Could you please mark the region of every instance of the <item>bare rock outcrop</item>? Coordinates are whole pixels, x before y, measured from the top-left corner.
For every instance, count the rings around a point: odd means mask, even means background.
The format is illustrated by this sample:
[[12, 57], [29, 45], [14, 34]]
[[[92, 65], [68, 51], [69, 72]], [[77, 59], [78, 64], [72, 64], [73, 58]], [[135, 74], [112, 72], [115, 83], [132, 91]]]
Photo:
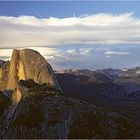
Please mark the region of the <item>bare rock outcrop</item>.
[[117, 113], [111, 113], [92, 104], [89, 104], [86, 102], [75, 99], [70, 98], [56, 92], [51, 91], [44, 93], [44, 90], [40, 95], [40, 90], [38, 91], [36, 90], [32, 96], [28, 96], [21, 101], [18, 106], [12, 118], [10, 125], [7, 126], [1, 138], [8, 139], [100, 139], [112, 139], [117, 138], [121, 139], [134, 138], [140, 138], [140, 129], [138, 123], [132, 120], [122, 116]]
[[37, 83], [41, 84], [44, 83], [49, 83], [49, 84], [54, 86], [58, 89], [60, 89], [60, 87], [56, 79], [52, 69], [49, 63], [36, 51], [29, 49], [24, 49], [22, 50], [13, 50], [13, 53], [10, 62], [6, 62], [2, 65], [0, 67], [0, 89], [3, 90], [14, 90], [17, 88], [19, 79], [20, 80], [26, 80], [31, 79]]
[[44, 58], [43, 56], [42, 56], [36, 51], [29, 49], [24, 49], [22, 50], [13, 50], [12, 56], [10, 61], [0, 61], [0, 89], [3, 93], [8, 92], [8, 93], [12, 91], [11, 99], [9, 103], [9, 106], [5, 111], [2, 123], [2, 127], [0, 129], [0, 133], [2, 129], [2, 133], [0, 134], [4, 135], [6, 131], [7, 128], [11, 125], [12, 119], [17, 108], [20, 102], [23, 97], [25, 91], [21, 90], [19, 83], [20, 80], [31, 80], [38, 84], [43, 85], [41, 84], [46, 84], [58, 90], [62, 90], [61, 89], [53, 72], [53, 70], [50, 65]]

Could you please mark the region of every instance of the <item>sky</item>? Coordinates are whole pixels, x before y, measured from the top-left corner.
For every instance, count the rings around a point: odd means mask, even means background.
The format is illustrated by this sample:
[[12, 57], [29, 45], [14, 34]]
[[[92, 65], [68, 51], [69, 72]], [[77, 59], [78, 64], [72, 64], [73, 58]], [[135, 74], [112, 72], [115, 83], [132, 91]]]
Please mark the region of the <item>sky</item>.
[[41, 2], [25, 1], [20, 2], [9, 1], [5, 2], [0, 1], [0, 59], [5, 60], [9, 60], [12, 53], [12, 49], [16, 49], [29, 48], [34, 49], [40, 52], [47, 60], [52, 66], [55, 70], [62, 69], [74, 68], [78, 69], [82, 68], [96, 70], [94, 69], [113, 68], [129, 68], [133, 67], [140, 66], [140, 11], [139, 4], [140, 6], [140, 1], [45, 1]]

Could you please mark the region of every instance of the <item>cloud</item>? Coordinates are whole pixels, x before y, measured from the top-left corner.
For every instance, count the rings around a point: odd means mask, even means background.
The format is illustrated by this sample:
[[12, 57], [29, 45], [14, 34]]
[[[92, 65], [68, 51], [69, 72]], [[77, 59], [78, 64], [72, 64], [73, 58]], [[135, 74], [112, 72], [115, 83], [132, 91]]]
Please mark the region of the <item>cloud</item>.
[[126, 55], [130, 55], [130, 53], [129, 52], [125, 52], [115, 51], [106, 51], [105, 54], [107, 57], [115, 56]]
[[140, 42], [139, 37], [140, 39], [140, 19], [135, 17], [134, 17], [133, 13], [125, 13], [118, 15], [111, 14], [107, 14], [99, 13], [101, 14], [88, 15], [76, 17], [58, 18], [54, 17], [46, 18], [37, 18], [33, 16], [22, 16], [16, 17], [0, 16], [0, 48], [27, 47], [38, 46], [36, 47], [43, 46], [48, 46], [50, 47], [56, 45], [62, 46], [60, 45], [79, 44], [139, 44]]
[[2, 58], [6, 59], [10, 57], [11, 57], [12, 51], [12, 49], [0, 49], [0, 58]]
[[66, 54], [75, 55], [90, 55], [92, 53], [93, 49], [94, 48], [75, 48], [73, 49], [68, 49], [66, 52]]
[[[139, 54], [135, 55], [133, 54], [140, 53], [134, 49], [130, 51], [125, 47], [130, 45], [133, 49], [136, 44], [140, 44], [140, 18], [134, 17], [133, 13], [124, 13], [119, 15], [111, 14], [107, 14], [99, 13], [101, 14], [88, 15], [84, 15], [77, 17], [58, 18], [54, 17], [46, 18], [37, 18], [33, 16], [22, 16], [16, 17], [0, 16], [0, 58], [6, 60], [10, 58], [12, 53], [12, 49], [15, 48], [19, 49], [24, 48], [30, 48], [36, 50], [42, 54], [50, 63], [54, 69], [69, 68], [88, 68], [95, 69], [111, 67], [120, 67], [133, 65], [135, 61], [135, 65], [139, 64]], [[123, 60], [121, 56], [125, 56]], [[120, 49], [124, 47], [126, 49]], [[117, 57], [112, 57], [113, 56], [119, 56]], [[111, 57], [111, 59], [106, 58]]]
[[[41, 47], [28, 47], [26, 48], [32, 49], [37, 51], [47, 59], [52, 59], [55, 55], [59, 54], [59, 50], [55, 48]], [[2, 48], [4, 49], [0, 49], [0, 58], [4, 60], [7, 60], [11, 58], [12, 53], [13, 49], [12, 48], [10, 49], [6, 49]], [[24, 49], [22, 48], [16, 48], [19, 49]]]

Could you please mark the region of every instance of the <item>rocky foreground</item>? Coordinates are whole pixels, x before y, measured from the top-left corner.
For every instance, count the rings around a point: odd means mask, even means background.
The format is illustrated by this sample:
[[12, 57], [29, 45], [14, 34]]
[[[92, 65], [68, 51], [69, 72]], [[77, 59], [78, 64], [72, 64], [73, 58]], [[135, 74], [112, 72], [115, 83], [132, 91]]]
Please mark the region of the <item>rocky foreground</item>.
[[11, 102], [8, 97], [5, 96], [1, 93], [0, 99], [2, 102], [3, 107], [1, 109], [0, 115], [1, 123], [1, 138], [50, 138], [48, 139], [67, 138], [140, 138], [140, 128], [138, 124], [132, 120], [115, 113], [108, 112], [103, 109], [98, 108], [94, 105], [89, 104], [86, 102], [66, 97], [58, 90], [46, 84], [40, 85], [30, 80], [26, 81], [21, 81], [19, 82], [23, 95], [11, 118], [6, 118], [11, 108]]

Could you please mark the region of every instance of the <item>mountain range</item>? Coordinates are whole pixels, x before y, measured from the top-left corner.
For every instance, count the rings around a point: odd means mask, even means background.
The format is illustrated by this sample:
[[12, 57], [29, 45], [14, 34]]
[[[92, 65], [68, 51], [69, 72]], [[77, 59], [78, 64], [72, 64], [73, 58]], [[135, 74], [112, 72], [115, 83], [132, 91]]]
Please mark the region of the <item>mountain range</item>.
[[66, 139], [73, 138], [71, 139], [82, 138], [88, 139], [91, 138], [140, 138], [140, 79], [140, 68], [138, 67], [130, 69], [104, 69], [93, 71], [86, 69], [69, 69], [54, 72], [50, 64], [36, 51], [29, 49], [25, 49], [21, 50], [14, 50], [10, 61], [0, 61], [0, 134], [1, 138], [26, 139]]

